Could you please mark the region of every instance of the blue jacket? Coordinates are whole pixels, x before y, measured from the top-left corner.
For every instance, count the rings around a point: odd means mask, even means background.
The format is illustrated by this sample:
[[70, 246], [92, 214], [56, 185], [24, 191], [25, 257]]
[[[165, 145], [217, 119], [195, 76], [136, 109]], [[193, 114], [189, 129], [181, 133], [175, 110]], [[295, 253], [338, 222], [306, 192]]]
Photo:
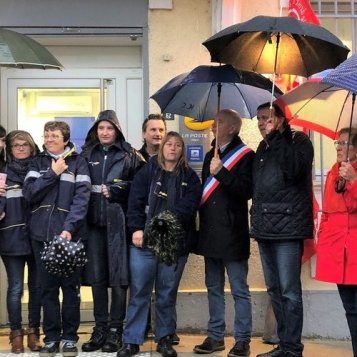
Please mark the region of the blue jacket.
[[52, 157], [45, 151], [34, 158], [24, 182], [23, 191], [24, 198], [31, 204], [31, 210], [30, 231], [32, 240], [44, 241], [51, 240], [55, 234], [59, 234], [64, 230], [68, 231], [72, 234], [72, 238], [76, 240], [79, 238], [85, 239], [85, 221], [90, 195], [91, 184], [90, 180], [88, 167], [85, 159], [79, 156], [75, 153], [65, 159], [69, 168], [58, 177], [51, 168]]
[[[196, 213], [201, 197], [201, 186], [199, 178], [193, 169], [189, 167], [179, 172], [175, 173], [175, 184], [167, 188], [167, 205], [163, 208], [169, 210], [176, 215], [186, 232], [186, 240], [181, 248], [181, 254], [187, 254], [191, 249], [194, 242], [195, 234], [195, 221]], [[157, 157], [153, 157], [135, 176], [130, 192], [127, 216], [128, 220], [128, 226], [130, 233], [140, 230], [145, 230], [146, 225], [152, 217], [150, 217], [151, 207], [159, 207], [161, 198], [157, 196], [155, 185], [164, 171], [158, 166]], [[153, 211], [153, 216], [158, 214], [162, 209], [159, 208]]]
[[23, 181], [15, 171], [8, 167], [6, 170], [7, 176], [6, 182], [8, 186], [6, 194], [6, 197], [1, 197], [1, 212], [5, 211], [6, 214], [3, 220], [0, 221], [0, 255], [6, 255], [13, 256], [30, 255], [32, 252], [29, 235], [27, 224], [29, 216], [29, 207], [23, 197], [22, 191]]

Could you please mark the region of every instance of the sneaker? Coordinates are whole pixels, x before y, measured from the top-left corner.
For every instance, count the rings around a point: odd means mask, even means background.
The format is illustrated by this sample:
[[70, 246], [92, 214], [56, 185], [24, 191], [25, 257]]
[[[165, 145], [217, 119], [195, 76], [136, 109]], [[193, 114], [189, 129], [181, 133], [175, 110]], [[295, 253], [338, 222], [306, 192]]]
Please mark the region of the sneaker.
[[171, 335], [172, 345], [179, 345], [180, 341], [180, 337], [176, 334], [178, 333], [175, 333]]
[[228, 357], [245, 356], [249, 356], [250, 354], [250, 342], [246, 341], [236, 341], [236, 342], [233, 348], [229, 351], [228, 356]]
[[221, 351], [225, 349], [224, 340], [220, 340], [220, 341], [212, 339], [211, 337], [207, 337], [203, 342], [202, 344], [198, 345], [195, 346], [193, 350], [195, 353], [204, 354], [208, 354], [212, 353], [216, 351]]
[[64, 341], [62, 347], [62, 355], [66, 357], [76, 357], [78, 354], [78, 350], [76, 344], [76, 342], [72, 341]]
[[255, 357], [285, 357], [285, 355], [284, 351], [280, 349], [280, 346], [277, 347], [270, 351], [265, 353], [259, 354]]
[[56, 355], [59, 351], [59, 342], [46, 342], [44, 346], [40, 349], [39, 354], [40, 357], [52, 357]]
[[177, 353], [175, 349], [172, 346], [172, 337], [169, 335], [160, 339], [159, 344], [158, 342], [156, 351], [162, 354], [163, 357], [177, 357]]
[[120, 348], [122, 344], [121, 340], [122, 338], [122, 334], [120, 330], [116, 328], [110, 328], [104, 344], [102, 347], [102, 352], [109, 352], [109, 353], [113, 352], [117, 352]]
[[116, 356], [119, 357], [131, 357], [138, 353], [139, 353], [140, 349], [138, 344], [133, 344], [125, 343], [127, 344], [123, 344], [122, 348], [118, 351]]
[[94, 328], [90, 339], [82, 344], [82, 351], [85, 352], [90, 352], [95, 351], [103, 347], [104, 344], [106, 340], [107, 334], [107, 333], [103, 328], [99, 328], [95, 327]]

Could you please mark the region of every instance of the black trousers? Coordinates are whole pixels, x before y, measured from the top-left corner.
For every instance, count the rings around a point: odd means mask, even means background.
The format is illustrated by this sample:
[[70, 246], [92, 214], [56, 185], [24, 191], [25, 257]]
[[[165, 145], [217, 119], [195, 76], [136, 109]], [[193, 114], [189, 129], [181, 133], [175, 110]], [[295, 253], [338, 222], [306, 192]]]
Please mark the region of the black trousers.
[[337, 284], [338, 290], [345, 310], [346, 314], [347, 321], [349, 328], [351, 336], [353, 352], [355, 357], [357, 357], [357, 285], [345, 285]]

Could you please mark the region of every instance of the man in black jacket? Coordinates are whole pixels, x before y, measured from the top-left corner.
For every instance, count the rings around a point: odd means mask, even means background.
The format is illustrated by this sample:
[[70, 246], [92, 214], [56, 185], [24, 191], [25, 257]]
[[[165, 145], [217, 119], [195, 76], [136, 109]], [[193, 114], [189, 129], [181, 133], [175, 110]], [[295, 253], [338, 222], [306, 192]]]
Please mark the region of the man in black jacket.
[[235, 344], [227, 356], [249, 356], [252, 324], [250, 291], [247, 283], [248, 265], [248, 260], [250, 252], [250, 246], [248, 222], [248, 202], [252, 194], [252, 164], [255, 153], [245, 145], [238, 135], [241, 127], [241, 119], [238, 113], [229, 109], [224, 109], [218, 113], [212, 130], [216, 138], [219, 149], [219, 156], [214, 155], [213, 147], [205, 156], [202, 173], [203, 191], [200, 210], [200, 233], [197, 252], [205, 258], [205, 281], [208, 292], [209, 311], [208, 336], [201, 344], [194, 347], [194, 352], [204, 354], [224, 350], [225, 320], [225, 298], [224, 293], [225, 277], [224, 273], [227, 272], [234, 301], [235, 311], [234, 330]]
[[[88, 261], [84, 278], [86, 284], [91, 285], [92, 289], [94, 310], [95, 326], [90, 340], [81, 345], [84, 352], [91, 352], [101, 348], [103, 352], [116, 352], [120, 346], [124, 320], [126, 315], [126, 298], [129, 275], [128, 269], [126, 221], [125, 217], [130, 186], [135, 173], [144, 163], [143, 158], [126, 142], [122, 133], [116, 113], [112, 110], [106, 110], [99, 113], [97, 120], [89, 131], [81, 155], [87, 159], [92, 185], [90, 201], [87, 218], [89, 230], [88, 241]], [[111, 305], [108, 309], [108, 287], [111, 287]]]
[[293, 131], [288, 124], [280, 108], [275, 104], [271, 109], [269, 102], [258, 107], [257, 114], [259, 129], [264, 139], [258, 146], [253, 166], [253, 199], [251, 212], [252, 236], [258, 242], [267, 290], [271, 298], [274, 312], [278, 325], [279, 346], [271, 351], [257, 355], [261, 357], [302, 357], [303, 346], [301, 339], [303, 320], [303, 310], [301, 282], [300, 278], [304, 239], [313, 237], [312, 184], [311, 178], [313, 155], [312, 143], [304, 133]]

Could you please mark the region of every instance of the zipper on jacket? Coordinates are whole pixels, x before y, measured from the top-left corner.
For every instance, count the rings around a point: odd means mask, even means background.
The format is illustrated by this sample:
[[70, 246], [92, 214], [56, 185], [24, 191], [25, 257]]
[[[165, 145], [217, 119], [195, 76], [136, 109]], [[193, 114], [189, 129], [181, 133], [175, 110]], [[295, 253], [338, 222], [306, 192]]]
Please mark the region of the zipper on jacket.
[[[105, 202], [105, 198], [103, 194], [101, 192], [100, 209], [100, 223], [105, 223], [104, 220], [104, 214], [103, 216]], [[104, 158], [102, 170], [102, 178], [101, 183], [103, 186], [104, 182], [104, 178], [106, 163], [107, 157], [107, 153], [105, 153]]]

